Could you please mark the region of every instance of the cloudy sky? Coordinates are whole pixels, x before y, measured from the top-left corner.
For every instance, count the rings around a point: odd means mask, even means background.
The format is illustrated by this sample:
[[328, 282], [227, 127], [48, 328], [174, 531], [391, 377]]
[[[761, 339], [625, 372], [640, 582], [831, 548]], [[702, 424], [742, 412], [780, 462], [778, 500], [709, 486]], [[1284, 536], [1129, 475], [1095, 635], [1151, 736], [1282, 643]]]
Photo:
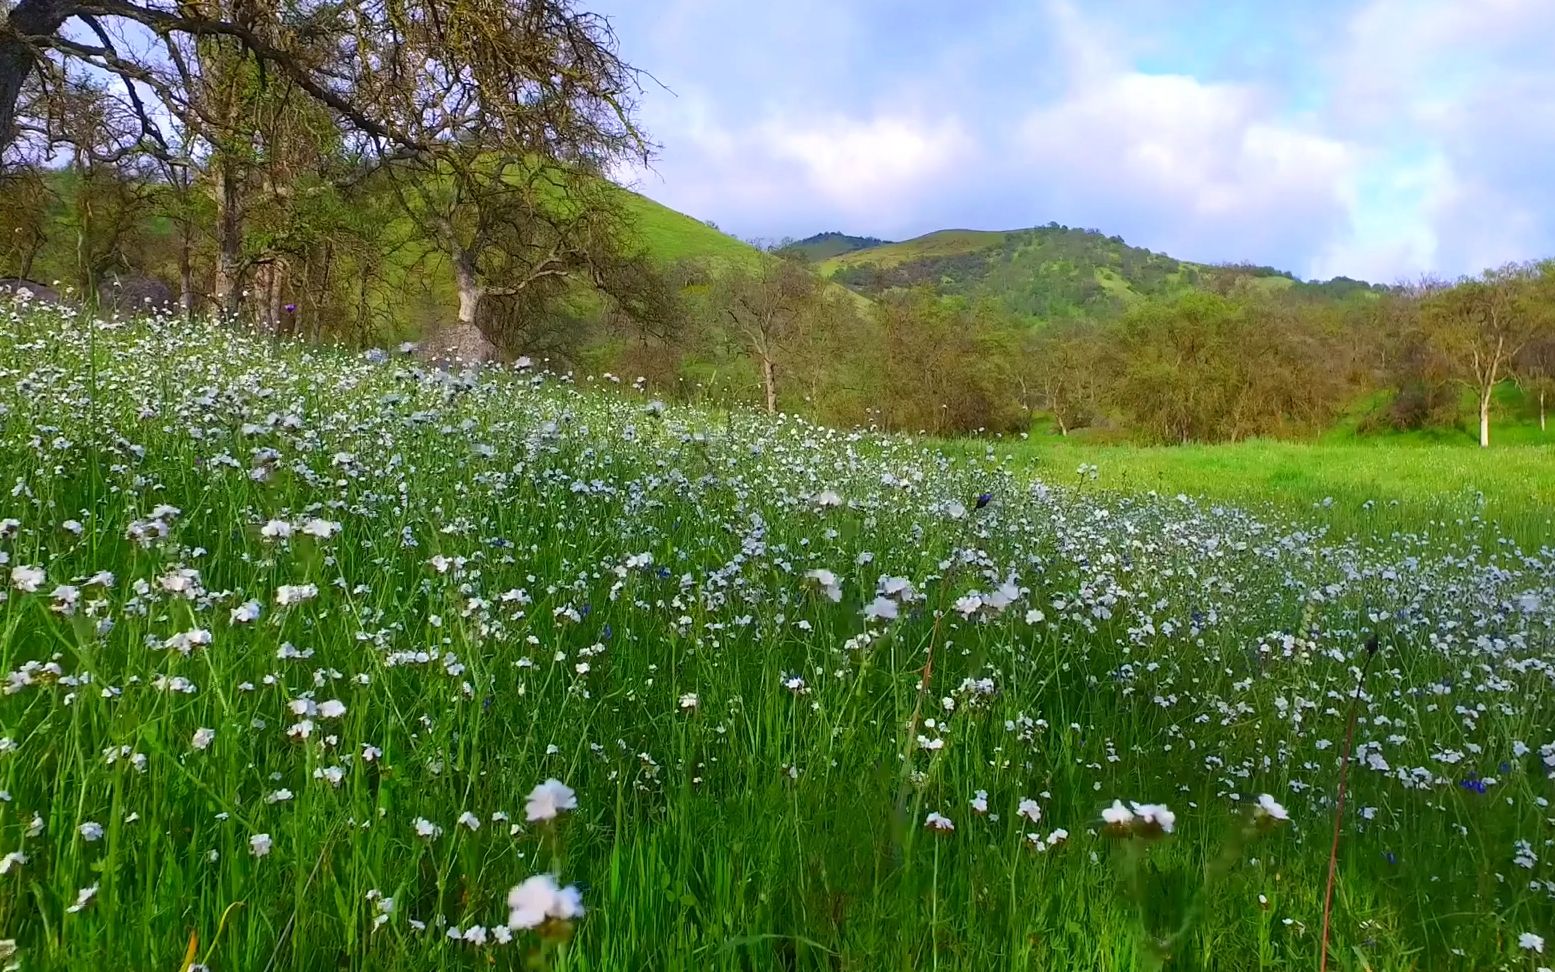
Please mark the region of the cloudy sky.
[[660, 149], [651, 169], [630, 175], [636, 189], [742, 237], [778, 238], [831, 230], [899, 239], [946, 227], [1009, 229], [1055, 221], [1120, 234], [1131, 243], [1201, 261], [1253, 260], [1314, 278], [1341, 274], [1388, 282], [1429, 272], [1454, 276], [1511, 260], [1555, 256], [1555, 0], [867, 0], [596, 0], [588, 5], [611, 16], [627, 59], [656, 77], [643, 96], [642, 119]]

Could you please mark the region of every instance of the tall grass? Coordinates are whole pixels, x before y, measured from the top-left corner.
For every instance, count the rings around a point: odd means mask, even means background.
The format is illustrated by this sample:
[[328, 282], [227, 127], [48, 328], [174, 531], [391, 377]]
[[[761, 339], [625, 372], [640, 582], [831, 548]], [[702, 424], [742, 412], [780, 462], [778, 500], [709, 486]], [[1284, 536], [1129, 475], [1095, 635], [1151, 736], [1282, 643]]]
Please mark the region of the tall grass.
[[[1367, 636], [1381, 645], [1362, 695], [1330, 935], [1338, 968], [1534, 968], [1520, 934], [1555, 935], [1550, 809], [1555, 764], [1552, 555], [1442, 537], [1430, 524], [1393, 538], [1344, 540], [1227, 507], [1044, 483], [981, 456], [957, 457], [907, 441], [743, 415], [711, 417], [523, 373], [425, 373], [410, 361], [277, 346], [215, 327], [151, 321], [111, 328], [38, 310], [0, 317], [0, 512], [6, 595], [0, 606], [0, 856], [0, 931], [24, 968], [179, 968], [187, 955], [211, 969], [774, 969], [1315, 968], [1344, 711]], [[581, 891], [582, 917], [509, 930], [508, 889], [546, 872]], [[576, 790], [577, 808], [547, 822], [526, 820], [526, 796], [550, 777]], [[1103, 821], [1114, 799], [1170, 806], [1172, 829]], [[1266, 792], [1290, 811], [1288, 825], [1260, 825], [1250, 808]]]

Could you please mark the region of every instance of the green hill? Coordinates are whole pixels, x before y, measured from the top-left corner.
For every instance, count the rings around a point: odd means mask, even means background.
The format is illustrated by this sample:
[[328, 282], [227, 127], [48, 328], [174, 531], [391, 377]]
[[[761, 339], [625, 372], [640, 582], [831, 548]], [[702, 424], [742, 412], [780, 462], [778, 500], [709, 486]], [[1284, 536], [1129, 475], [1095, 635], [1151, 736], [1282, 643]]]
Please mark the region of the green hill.
[[854, 251], [888, 245], [888, 241], [879, 238], [853, 236], [834, 231], [816, 234], [804, 239], [784, 244], [778, 249], [781, 253], [797, 255], [809, 262], [819, 262]]
[[634, 224], [634, 228], [646, 252], [666, 263], [687, 259], [699, 258], [728, 263], [753, 263], [760, 258], [760, 251], [698, 219], [665, 206], [643, 195], [623, 189], [624, 205]]
[[1010, 231], [942, 230], [902, 242], [851, 250], [828, 258], [820, 264], [821, 271], [854, 291], [873, 296], [891, 289], [927, 285], [944, 294], [992, 300], [1023, 317], [1038, 320], [1115, 316], [1139, 299], [1197, 288], [1227, 292], [1241, 287], [1268, 291], [1298, 289], [1318, 298], [1340, 299], [1374, 289], [1370, 284], [1345, 278], [1313, 284], [1273, 268], [1247, 265], [1212, 266], [1184, 261], [1125, 243], [1121, 237], [1051, 223], [1042, 227]]

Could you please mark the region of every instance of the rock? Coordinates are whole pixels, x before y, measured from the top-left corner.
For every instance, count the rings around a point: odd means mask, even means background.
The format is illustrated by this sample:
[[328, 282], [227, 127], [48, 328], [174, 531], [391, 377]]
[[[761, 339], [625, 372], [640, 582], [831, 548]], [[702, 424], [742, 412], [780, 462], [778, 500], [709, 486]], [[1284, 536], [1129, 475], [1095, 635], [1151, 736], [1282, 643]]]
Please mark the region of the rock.
[[40, 304], [58, 305], [63, 303], [60, 294], [56, 289], [40, 283], [22, 278], [0, 278], [0, 300], [23, 301]]
[[[127, 316], [172, 306], [176, 299], [168, 286], [155, 278], [137, 275], [108, 278], [98, 288], [100, 314], [107, 316]], [[55, 305], [76, 304], [75, 300], [68, 300], [55, 288], [23, 278], [0, 278], [0, 299], [26, 299], [34, 303]]]
[[471, 365], [491, 363], [499, 359], [497, 347], [473, 324], [456, 323], [440, 328], [421, 343], [416, 353], [426, 362], [439, 365]]
[[106, 280], [98, 288], [100, 310], [105, 314], [130, 315], [171, 307], [175, 302], [174, 294], [166, 284], [154, 278], [137, 275], [127, 275]]

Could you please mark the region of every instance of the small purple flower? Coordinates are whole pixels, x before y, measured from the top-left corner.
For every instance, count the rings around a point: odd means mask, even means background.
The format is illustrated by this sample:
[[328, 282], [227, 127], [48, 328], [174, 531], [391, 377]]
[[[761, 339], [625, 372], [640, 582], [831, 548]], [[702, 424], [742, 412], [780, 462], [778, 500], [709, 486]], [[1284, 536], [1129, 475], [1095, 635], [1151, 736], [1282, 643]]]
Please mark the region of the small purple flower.
[[1460, 782], [1459, 786], [1467, 791], [1482, 795], [1487, 792], [1487, 784], [1475, 774], [1467, 778]]
[[976, 504], [976, 509], [981, 509], [987, 506], [993, 498], [992, 492], [983, 492], [977, 497]]
[[298, 306], [294, 303], [288, 303], [284, 305], [283, 310], [288, 314], [294, 314]]

